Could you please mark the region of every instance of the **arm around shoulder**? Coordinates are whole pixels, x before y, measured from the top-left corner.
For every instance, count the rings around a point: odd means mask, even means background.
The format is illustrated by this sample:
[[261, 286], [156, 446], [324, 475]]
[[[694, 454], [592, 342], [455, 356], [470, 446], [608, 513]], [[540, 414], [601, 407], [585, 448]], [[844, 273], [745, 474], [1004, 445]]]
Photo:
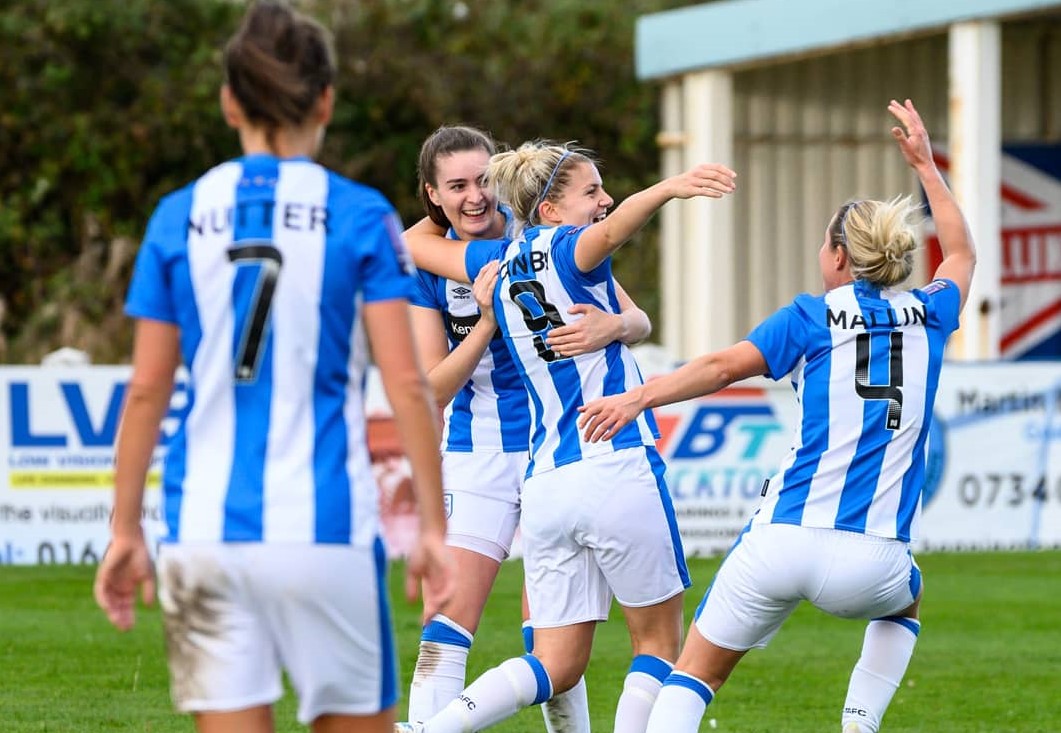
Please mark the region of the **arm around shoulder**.
[[449, 279], [470, 283], [465, 262], [466, 241], [449, 239], [441, 227], [426, 217], [404, 231], [404, 238], [415, 263], [418, 268]]

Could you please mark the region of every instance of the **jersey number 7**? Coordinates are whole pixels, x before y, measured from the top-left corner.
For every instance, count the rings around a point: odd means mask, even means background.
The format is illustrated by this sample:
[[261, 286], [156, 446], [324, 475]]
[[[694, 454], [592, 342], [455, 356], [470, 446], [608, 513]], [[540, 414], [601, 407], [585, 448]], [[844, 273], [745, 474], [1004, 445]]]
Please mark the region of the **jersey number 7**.
[[278, 278], [282, 265], [282, 257], [280, 251], [270, 243], [257, 241], [238, 245], [228, 250], [228, 258], [237, 268], [253, 266], [258, 268], [254, 289], [242, 325], [239, 343], [234, 360], [234, 376], [236, 381], [244, 383], [256, 381], [257, 377], [263, 342], [267, 332], [269, 316]]

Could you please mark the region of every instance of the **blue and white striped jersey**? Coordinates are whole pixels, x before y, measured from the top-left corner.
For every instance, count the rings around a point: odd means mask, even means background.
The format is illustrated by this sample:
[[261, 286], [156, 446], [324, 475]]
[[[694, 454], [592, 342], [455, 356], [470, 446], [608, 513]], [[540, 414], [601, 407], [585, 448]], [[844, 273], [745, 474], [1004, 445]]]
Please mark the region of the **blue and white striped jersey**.
[[182, 356], [189, 373], [189, 409], [169, 449], [163, 476], [163, 499], [168, 541], [330, 543], [370, 546], [378, 534], [377, 490], [367, 449], [363, 394], [367, 350], [360, 310], [365, 302], [407, 297], [412, 284], [411, 267], [394, 210], [379, 192], [349, 181], [307, 159], [251, 155], [219, 165], [192, 184], [165, 197], [150, 220], [128, 294], [126, 310], [130, 316], [174, 323], [179, 327]]
[[790, 374], [802, 408], [802, 418], [789, 453], [769, 483], [766, 498], [752, 521], [838, 529], [909, 541], [916, 539], [925, 471], [925, 446], [947, 338], [958, 326], [960, 294], [953, 281], [937, 279], [921, 290], [881, 290], [861, 280], [816, 296], [803, 294], [755, 328], [747, 338], [762, 352], [774, 380]]
[[520, 237], [510, 242], [484, 241], [470, 243], [466, 253], [467, 272], [474, 275], [490, 259], [502, 259], [495, 298], [495, 311], [502, 333], [532, 401], [531, 459], [526, 476], [532, 476], [584, 458], [636, 446], [654, 446], [658, 433], [651, 413], [643, 414], [624, 428], [611, 440], [587, 444], [577, 427], [578, 407], [595, 398], [622, 393], [642, 383], [641, 373], [628, 347], [617, 340], [600, 350], [572, 358], [558, 357], [544, 342], [550, 330], [573, 318], [567, 311], [576, 303], [590, 304], [612, 314], [620, 312], [608, 259], [588, 274], [580, 272], [574, 262], [574, 245], [585, 227], [536, 227], [527, 228]]
[[[442, 450], [458, 452], [485, 451], [523, 452], [528, 450], [530, 431], [530, 408], [526, 389], [500, 333], [493, 339], [468, 381], [445, 408]], [[440, 311], [451, 350], [457, 346], [478, 322], [480, 313], [468, 283], [447, 279], [423, 270], [417, 270], [417, 284], [411, 297], [411, 304]], [[447, 236], [452, 239], [458, 238], [451, 228]]]

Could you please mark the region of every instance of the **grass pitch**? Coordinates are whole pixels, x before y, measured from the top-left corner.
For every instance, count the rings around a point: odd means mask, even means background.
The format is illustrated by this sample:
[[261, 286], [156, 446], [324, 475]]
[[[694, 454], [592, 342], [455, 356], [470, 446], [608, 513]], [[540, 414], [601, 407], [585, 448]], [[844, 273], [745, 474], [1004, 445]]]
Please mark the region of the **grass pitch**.
[[[906, 678], [884, 720], [884, 733], [1061, 732], [1061, 551], [1030, 553], [925, 554], [919, 558], [926, 584], [921, 636]], [[91, 600], [92, 567], [0, 567], [0, 733], [127, 731], [161, 733], [194, 731], [191, 719], [171, 712], [158, 608], [139, 609], [137, 628], [125, 635], [112, 630]], [[766, 650], [752, 650], [709, 708], [701, 730], [728, 733], [837, 731], [848, 677], [859, 652], [864, 624], [827, 617], [804, 603]], [[469, 657], [469, 680], [502, 659], [522, 653], [519, 612], [521, 565], [506, 562]], [[618, 611], [599, 630], [587, 679], [595, 731], [609, 731], [631, 651]], [[404, 693], [415, 659], [419, 630], [419, 610], [399, 597], [401, 567], [391, 570]], [[717, 567], [718, 558], [690, 561], [695, 586], [687, 593], [686, 614], [688, 620]], [[493, 730], [510, 733], [539, 733], [544, 730], [539, 710], [529, 709]], [[300, 731], [290, 693], [277, 705], [277, 732]]]

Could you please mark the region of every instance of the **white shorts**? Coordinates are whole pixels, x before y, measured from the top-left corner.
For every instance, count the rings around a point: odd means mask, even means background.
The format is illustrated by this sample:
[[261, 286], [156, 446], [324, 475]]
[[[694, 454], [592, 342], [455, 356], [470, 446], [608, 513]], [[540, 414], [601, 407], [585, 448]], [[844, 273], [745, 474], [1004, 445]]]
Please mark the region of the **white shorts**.
[[690, 583], [671, 501], [663, 479], [665, 466], [654, 448], [630, 448], [568, 464], [527, 479], [524, 486], [522, 525], [525, 579], [533, 625], [539, 629], [607, 619], [613, 595], [624, 606], [635, 607], [656, 605], [680, 593]]
[[447, 526], [447, 544], [478, 553], [500, 562], [507, 558], [511, 550], [514, 535], [520, 519], [520, 492], [529, 457], [527, 452], [444, 452], [442, 460], [442, 469]]
[[921, 575], [906, 542], [845, 531], [780, 524], [754, 524], [738, 540], [722, 564], [696, 612], [695, 626], [706, 639], [721, 647], [738, 651], [765, 646], [802, 599], [828, 613], [843, 618], [875, 618], [893, 615], [909, 607], [921, 592]]
[[159, 596], [164, 622], [174, 704], [182, 712], [224, 712], [272, 704], [282, 696], [281, 670], [286, 670], [299, 699], [298, 720], [306, 725], [322, 714], [369, 716], [393, 706], [399, 696], [395, 650], [385, 579], [386, 565], [382, 541], [371, 548], [342, 545], [274, 545], [254, 543], [162, 545], [158, 561]]

